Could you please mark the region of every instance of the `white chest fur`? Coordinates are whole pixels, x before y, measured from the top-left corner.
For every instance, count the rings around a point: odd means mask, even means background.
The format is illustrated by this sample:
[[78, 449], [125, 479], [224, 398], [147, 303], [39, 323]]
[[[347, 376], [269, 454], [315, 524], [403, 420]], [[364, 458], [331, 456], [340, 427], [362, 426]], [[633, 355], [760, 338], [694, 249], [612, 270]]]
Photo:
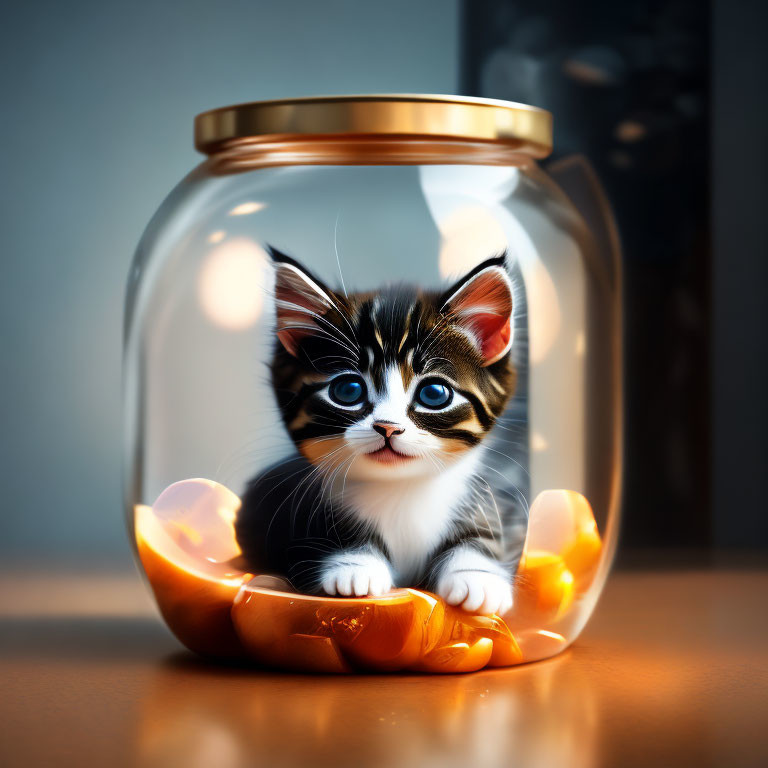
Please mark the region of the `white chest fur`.
[[344, 492], [344, 505], [352, 509], [359, 519], [371, 525], [385, 543], [394, 569], [395, 584], [399, 586], [411, 584], [422, 575], [427, 558], [450, 531], [457, 508], [470, 491], [470, 483], [479, 462], [479, 451], [475, 450], [435, 477], [394, 480], [380, 480], [358, 481], [347, 486]]

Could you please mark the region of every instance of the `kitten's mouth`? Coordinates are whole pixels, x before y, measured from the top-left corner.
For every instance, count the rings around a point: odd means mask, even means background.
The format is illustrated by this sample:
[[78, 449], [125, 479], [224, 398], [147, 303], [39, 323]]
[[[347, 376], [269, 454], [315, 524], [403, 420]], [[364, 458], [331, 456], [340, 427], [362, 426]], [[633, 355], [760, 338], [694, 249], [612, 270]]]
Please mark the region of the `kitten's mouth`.
[[398, 452], [387, 442], [383, 447], [364, 455], [375, 461], [386, 464], [393, 464], [411, 460], [416, 457]]

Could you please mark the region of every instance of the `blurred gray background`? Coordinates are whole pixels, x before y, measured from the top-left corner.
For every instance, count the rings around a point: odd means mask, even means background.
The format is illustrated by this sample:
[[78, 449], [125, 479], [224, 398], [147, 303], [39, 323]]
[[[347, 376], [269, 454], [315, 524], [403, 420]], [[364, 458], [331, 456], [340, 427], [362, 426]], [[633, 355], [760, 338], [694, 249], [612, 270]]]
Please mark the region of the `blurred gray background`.
[[450, 93], [457, 91], [459, 75], [459, 4], [457, 0], [393, 1], [383, 4], [338, 0], [313, 3], [291, 0], [279, 2], [174, 0], [110, 3], [75, 0], [68, 2], [31, 2], [6, 6], [0, 30], [0, 83], [2, 103], [0, 171], [2, 252], [0, 294], [2, 424], [0, 556], [5, 563], [42, 559], [93, 565], [131, 562], [121, 509], [121, 333], [124, 284], [133, 250], [144, 227], [166, 194], [201, 158], [192, 147], [192, 118], [200, 111], [243, 101], [331, 93], [390, 92]]
[[[707, 6], [700, 30], [688, 15], [702, 16], [696, 0], [639, 0], [619, 4], [595, 0], [574, 6], [566, 0], [392, 0], [386, 4], [348, 0], [221, 1], [35, 2], [4, 4], [0, 24], [0, 225], [1, 229], [0, 334], [1, 483], [0, 556], [4, 565], [50, 562], [112, 566], [131, 562], [121, 506], [121, 332], [124, 283], [135, 244], [165, 195], [201, 159], [192, 146], [192, 119], [199, 111], [243, 101], [332, 93], [389, 92], [463, 93], [517, 99], [555, 108], [556, 151], [583, 151], [610, 183], [599, 158], [616, 136], [569, 145], [569, 122], [587, 136], [599, 129], [598, 106], [625, 112], [634, 105], [631, 88], [600, 88], [592, 82], [568, 86], [565, 104], [549, 104], [547, 86], [563, 86], [570, 72], [558, 64], [565, 40], [627, 48], [640, 61], [640, 91], [657, 82], [665, 99], [690, 86], [691, 39], [677, 33], [693, 28], [707, 55], [692, 71], [706, 77], [706, 115], [682, 141], [660, 142], [656, 136], [677, 136], [662, 101], [632, 117], [654, 128], [633, 145], [646, 187], [622, 182], [637, 193], [637, 204], [626, 205], [611, 187], [611, 199], [623, 228], [627, 258], [638, 245], [621, 212], [635, 211], [642, 227], [660, 224], [656, 156], [672, 164], [704, 162], [707, 169], [695, 226], [682, 233], [693, 255], [685, 280], [699, 283], [706, 316], [698, 317], [700, 364], [679, 373], [692, 348], [691, 336], [670, 330], [668, 309], [659, 313], [663, 333], [648, 333], [649, 386], [635, 376], [631, 401], [650, 437], [644, 444], [630, 428], [627, 437], [635, 483], [625, 511], [624, 546], [767, 547], [768, 527], [764, 497], [768, 364], [765, 198], [768, 52], [762, 38], [768, 6], [761, 0], [717, 0]], [[685, 516], [672, 496], [645, 480], [679, 468], [679, 450], [664, 453], [655, 434], [676, 428], [674, 391], [664, 381], [673, 381], [683, 400], [700, 404], [683, 437], [700, 445], [699, 458], [678, 474], [710, 500], [690, 502]], [[659, 307], [657, 276], [625, 306], [637, 325], [643, 316], [637, 308]], [[477, 73], [495, 51], [513, 62], [493, 89]], [[657, 339], [668, 335], [680, 353], [658, 360]], [[629, 373], [645, 365], [629, 338]], [[690, 302], [672, 308], [691, 327]], [[539, 77], [537, 88], [520, 95], [527, 74]], [[667, 250], [680, 257], [677, 240]], [[648, 68], [655, 55], [663, 64]]]

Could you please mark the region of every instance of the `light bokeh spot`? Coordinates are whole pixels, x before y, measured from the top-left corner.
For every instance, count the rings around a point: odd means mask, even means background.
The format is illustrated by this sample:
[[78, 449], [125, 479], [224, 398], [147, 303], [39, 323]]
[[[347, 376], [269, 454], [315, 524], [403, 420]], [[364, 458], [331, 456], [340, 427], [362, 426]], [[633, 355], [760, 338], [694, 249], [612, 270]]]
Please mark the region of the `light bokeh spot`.
[[198, 293], [201, 306], [206, 316], [217, 326], [230, 330], [244, 330], [252, 326], [262, 313], [269, 272], [267, 257], [263, 249], [247, 238], [236, 238], [223, 243], [212, 249], [204, 261], [199, 275]]
[[251, 201], [247, 201], [236, 206], [228, 212], [230, 216], [237, 216], [248, 215], [260, 211], [266, 207], [266, 204], [262, 202]]
[[456, 209], [438, 223], [442, 236], [439, 265], [441, 275], [446, 278], [459, 277], [484, 260], [505, 251], [508, 247], [507, 237], [500, 223], [481, 205], [470, 205]]

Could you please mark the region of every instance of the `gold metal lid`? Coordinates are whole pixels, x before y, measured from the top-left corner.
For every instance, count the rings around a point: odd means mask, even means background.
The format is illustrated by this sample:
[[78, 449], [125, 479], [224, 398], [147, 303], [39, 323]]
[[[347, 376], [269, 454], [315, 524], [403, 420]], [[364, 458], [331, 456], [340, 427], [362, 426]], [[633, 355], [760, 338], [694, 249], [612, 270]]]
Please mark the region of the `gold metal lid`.
[[534, 158], [546, 157], [552, 150], [552, 117], [549, 111], [517, 103], [498, 100], [438, 95], [387, 94], [317, 97], [248, 103], [221, 108], [200, 114], [195, 118], [195, 147], [209, 155], [243, 146], [278, 142], [335, 141], [342, 139], [346, 142], [380, 140], [465, 142], [474, 146], [483, 145], [496, 151], [505, 149]]

